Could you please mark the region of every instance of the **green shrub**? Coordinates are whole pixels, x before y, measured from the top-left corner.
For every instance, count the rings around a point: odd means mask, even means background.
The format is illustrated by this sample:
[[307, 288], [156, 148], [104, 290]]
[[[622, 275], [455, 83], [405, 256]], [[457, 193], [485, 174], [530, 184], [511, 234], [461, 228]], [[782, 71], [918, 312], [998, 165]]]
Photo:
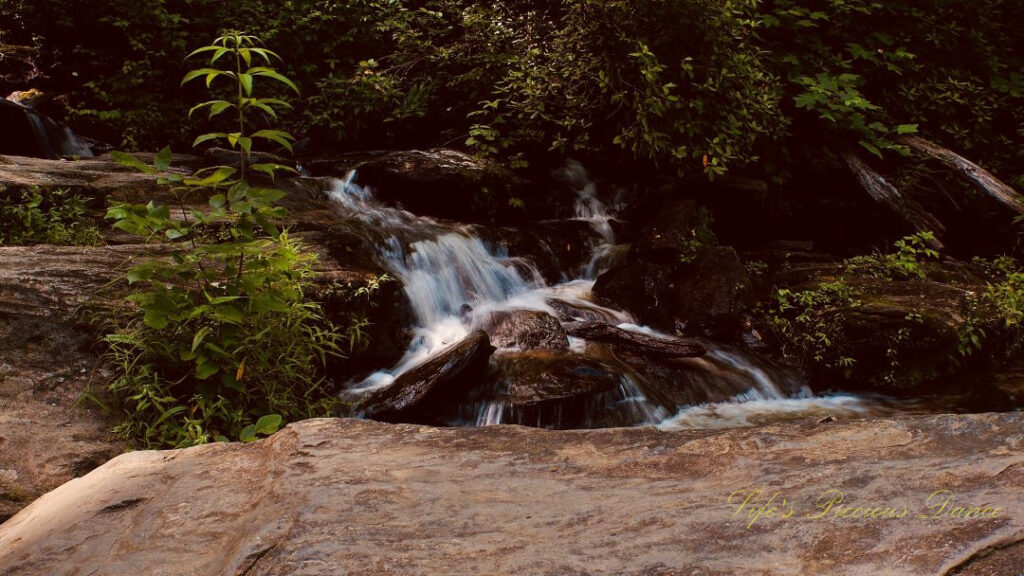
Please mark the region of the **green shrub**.
[[776, 291], [774, 300], [763, 313], [767, 326], [778, 340], [783, 356], [794, 359], [805, 368], [813, 366], [831, 369], [849, 369], [856, 363], [855, 359], [843, 355], [842, 330], [838, 315], [843, 309], [859, 305], [856, 295], [843, 281], [822, 283], [815, 289], [796, 291], [781, 289]]
[[[226, 98], [205, 101], [191, 109], [213, 118], [230, 111], [234, 131], [206, 133], [195, 138], [195, 145], [218, 140], [239, 151], [239, 165], [206, 168], [190, 176], [169, 172], [170, 148], [162, 150], [151, 167], [126, 154], [114, 154], [121, 163], [158, 174], [176, 198], [184, 218], [173, 216], [169, 206], [114, 203], [106, 214], [120, 230], [150, 238], [161, 237], [178, 248], [170, 258], [150, 261], [131, 270], [126, 277], [136, 290], [127, 298], [138, 312], [119, 332], [106, 337], [118, 375], [110, 387], [121, 401], [127, 419], [118, 430], [148, 446], [184, 446], [224, 439], [254, 440], [257, 434], [273, 433], [281, 423], [307, 417], [329, 415], [336, 401], [320, 371], [328, 356], [338, 354], [340, 337], [325, 319], [320, 305], [306, 298], [312, 286], [314, 258], [276, 225], [286, 212], [277, 204], [285, 192], [265, 184], [278, 172], [290, 169], [274, 164], [248, 164], [253, 148], [260, 140], [289, 148], [292, 137], [282, 130], [249, 128], [259, 119], [272, 118], [289, 104], [281, 99], [256, 97], [255, 88], [270, 80], [294, 89], [294, 84], [269, 65], [278, 57], [252, 36], [231, 33], [191, 54], [209, 56], [209, 66], [187, 73], [182, 84], [202, 77], [213, 88], [226, 79]], [[209, 210], [184, 210], [186, 197], [205, 196]]]
[[1015, 186], [1024, 186], [1020, 125], [1024, 122], [1024, 57], [1012, 47], [1024, 44], [1024, 3], [999, 0], [938, 0], [878, 2], [873, 0], [719, 0], [504, 0], [482, 3], [454, 0], [329, 1], [325, 0], [167, 0], [129, 3], [94, 0], [88, 10], [68, 10], [64, 0], [13, 0], [0, 7], [12, 23], [1, 42], [37, 46], [44, 90], [68, 95], [76, 124], [97, 135], [142, 146], [184, 138], [176, 83], [190, 36], [215, 34], [222, 26], [245, 26], [294, 57], [293, 78], [310, 96], [288, 120], [325, 144], [351, 147], [464, 145], [481, 153], [499, 155], [519, 166], [549, 151], [624, 160], [714, 176], [736, 168], [780, 179], [811, 164], [835, 161], [833, 151], [859, 146], [873, 154], [906, 153], [897, 136], [915, 131], [969, 157]]
[[34, 186], [20, 191], [20, 196], [15, 196], [15, 191], [9, 191], [0, 186], [0, 246], [11, 245], [51, 244], [62, 245], [99, 245], [102, 241], [102, 236], [93, 222], [86, 214], [88, 199], [67, 189], [56, 189], [44, 190]]
[[939, 258], [939, 253], [927, 244], [935, 238], [931, 232], [924, 232], [904, 237], [894, 243], [895, 252], [885, 254], [877, 253], [867, 256], [857, 256], [846, 261], [847, 272], [879, 278], [904, 280], [911, 279], [926, 279], [927, 273], [921, 262]]

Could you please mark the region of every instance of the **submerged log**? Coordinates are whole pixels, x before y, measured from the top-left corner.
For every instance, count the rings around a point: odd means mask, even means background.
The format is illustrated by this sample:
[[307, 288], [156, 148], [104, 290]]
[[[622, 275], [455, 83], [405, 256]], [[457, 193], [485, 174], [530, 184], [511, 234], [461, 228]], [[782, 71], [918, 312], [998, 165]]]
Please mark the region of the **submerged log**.
[[[888, 207], [904, 220], [917, 232], [933, 232], [937, 238], [946, 230], [943, 224], [915, 201], [903, 195], [881, 175], [875, 171], [851, 152], [845, 152], [842, 156], [850, 170], [854, 173], [861, 185], [875, 201]], [[927, 243], [935, 250], [943, 250], [943, 245], [936, 237]]]
[[899, 139], [900, 143], [908, 146], [918, 152], [935, 159], [969, 179], [975, 187], [1020, 215], [1024, 215], [1024, 197], [986, 170], [950, 150], [917, 136], [904, 136]]

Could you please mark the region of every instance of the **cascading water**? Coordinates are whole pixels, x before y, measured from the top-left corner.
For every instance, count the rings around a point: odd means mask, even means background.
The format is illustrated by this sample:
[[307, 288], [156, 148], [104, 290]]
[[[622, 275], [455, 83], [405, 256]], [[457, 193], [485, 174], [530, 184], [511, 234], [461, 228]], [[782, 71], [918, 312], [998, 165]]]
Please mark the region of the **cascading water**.
[[[706, 357], [677, 362], [665, 372], [619, 357], [606, 346], [571, 337], [569, 350], [553, 353], [500, 348], [492, 359], [491, 376], [451, 409], [445, 424], [472, 425], [515, 423], [549, 427], [657, 424], [662, 427], [720, 427], [817, 414], [858, 414], [882, 409], [867, 399], [852, 396], [816, 397], [793, 375], [765, 367], [746, 354], [710, 345]], [[336, 183], [331, 193], [343, 217], [356, 224], [378, 247], [378, 262], [401, 281], [415, 317], [414, 339], [397, 365], [349, 385], [346, 393], [357, 395], [391, 384], [397, 376], [441, 354], [497, 313], [509, 311], [541, 311], [565, 321], [597, 320], [656, 337], [670, 338], [635, 323], [628, 313], [604, 307], [589, 300], [594, 278], [610, 265], [608, 255], [626, 249], [616, 246], [611, 214], [581, 165], [572, 163], [562, 171], [562, 177], [576, 189], [575, 219], [587, 221], [596, 235], [591, 257], [580, 278], [548, 287], [530, 260], [508, 256], [503, 250], [484, 242], [473, 227], [418, 216], [377, 202], [370, 191], [353, 183], [354, 174]], [[522, 380], [549, 382], [560, 369], [571, 379], [594, 379], [608, 385], [583, 396], [576, 404], [516, 404]]]

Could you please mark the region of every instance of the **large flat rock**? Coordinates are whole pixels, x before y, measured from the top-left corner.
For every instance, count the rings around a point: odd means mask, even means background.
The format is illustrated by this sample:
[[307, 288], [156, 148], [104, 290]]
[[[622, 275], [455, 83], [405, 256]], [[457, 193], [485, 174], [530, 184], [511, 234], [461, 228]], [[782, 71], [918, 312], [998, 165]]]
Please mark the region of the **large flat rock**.
[[[470, 429], [445, 429], [338, 419], [304, 421], [258, 443], [209, 445], [180, 451], [127, 453], [49, 493], [0, 526], [0, 573], [7, 575], [148, 575], [527, 574], [828, 574], [873, 575], [976, 574], [1015, 575], [1024, 568], [1024, 413], [1011, 413], [823, 423], [808, 422], [720, 432], [629, 429], [560, 432], [505, 426]], [[830, 511], [826, 518], [806, 518], [826, 490], [843, 490], [847, 505], [908, 509], [904, 518], [841, 518]], [[781, 494], [792, 517], [761, 517], [748, 528], [749, 518], [727, 502], [733, 492], [758, 488]], [[1001, 509], [997, 517], [920, 519], [930, 493], [950, 489], [958, 504]]]

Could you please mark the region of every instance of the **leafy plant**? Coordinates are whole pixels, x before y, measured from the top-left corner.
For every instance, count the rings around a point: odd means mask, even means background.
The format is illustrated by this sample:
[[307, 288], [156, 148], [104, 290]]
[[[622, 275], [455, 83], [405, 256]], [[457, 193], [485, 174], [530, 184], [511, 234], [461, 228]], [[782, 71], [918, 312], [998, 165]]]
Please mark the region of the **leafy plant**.
[[850, 287], [841, 282], [823, 282], [815, 289], [796, 291], [784, 288], [776, 291], [774, 300], [765, 312], [765, 319], [770, 330], [779, 339], [783, 355], [795, 359], [804, 367], [817, 366], [834, 369], [847, 369], [853, 366], [857, 360], [842, 354], [842, 329], [837, 315], [842, 309], [858, 306], [859, 302]]
[[86, 214], [87, 198], [68, 189], [56, 189], [44, 190], [37, 187], [30, 187], [21, 191], [18, 197], [14, 191], [7, 191], [0, 185], [0, 245], [54, 244], [59, 245], [99, 245], [102, 241], [102, 236], [93, 222]]
[[926, 279], [927, 273], [921, 262], [939, 258], [939, 252], [929, 247], [929, 242], [935, 239], [931, 232], [924, 232], [901, 238], [894, 243], [895, 252], [886, 254], [876, 253], [869, 256], [859, 256], [846, 260], [847, 272], [863, 274], [876, 278], [895, 279]]
[[[339, 351], [339, 338], [324, 317], [321, 307], [305, 297], [312, 283], [314, 258], [276, 224], [286, 213], [278, 203], [285, 193], [268, 182], [288, 167], [267, 163], [249, 163], [255, 143], [264, 141], [290, 148], [291, 134], [275, 129], [251, 130], [254, 115], [270, 121], [290, 105], [285, 100], [255, 96], [256, 83], [269, 80], [298, 91], [294, 84], [269, 65], [280, 57], [260, 45], [256, 36], [230, 32], [190, 54], [209, 56], [208, 65], [185, 74], [182, 85], [201, 77], [211, 89], [226, 81], [225, 97], [200, 102], [191, 112], [205, 111], [211, 119], [231, 110], [233, 129], [203, 134], [195, 138], [194, 145], [220, 140], [238, 151], [238, 166], [205, 167], [190, 176], [170, 171], [171, 151], [165, 147], [150, 166], [127, 154], [114, 154], [117, 161], [146, 172], [160, 174], [160, 182], [167, 185], [176, 205], [114, 203], [106, 213], [118, 229], [148, 238], [161, 238], [177, 248], [169, 259], [152, 260], [130, 270], [126, 277], [136, 291], [127, 298], [138, 312], [119, 332], [106, 337], [118, 375], [110, 387], [121, 400], [128, 420], [118, 429], [148, 446], [186, 446], [215, 440], [238, 439], [249, 442], [259, 434], [270, 434], [284, 421], [329, 414], [335, 401], [318, 368]], [[191, 205], [205, 199], [205, 208]]]

